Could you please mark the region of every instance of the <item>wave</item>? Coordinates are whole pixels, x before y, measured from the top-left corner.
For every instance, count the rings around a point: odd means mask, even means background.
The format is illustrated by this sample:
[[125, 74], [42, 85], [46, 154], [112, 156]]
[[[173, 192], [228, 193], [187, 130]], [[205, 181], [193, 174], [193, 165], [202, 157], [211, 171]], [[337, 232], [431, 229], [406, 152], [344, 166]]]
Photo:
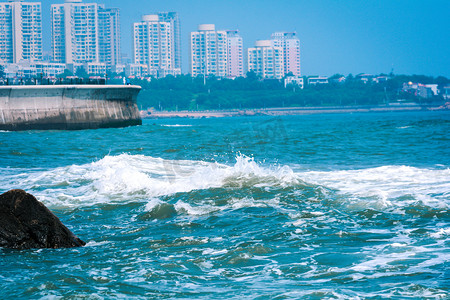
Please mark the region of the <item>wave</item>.
[[[318, 188], [332, 195], [338, 195], [334, 197], [349, 208], [359, 210], [371, 208], [378, 209], [389, 207], [395, 208], [416, 205], [442, 209], [449, 208], [450, 180], [450, 169], [424, 169], [405, 166], [387, 166], [358, 170], [328, 171], [294, 171], [288, 166], [265, 166], [244, 155], [238, 155], [233, 165], [210, 162], [186, 160], [169, 160], [141, 155], [122, 154], [117, 156], [107, 156], [93, 163], [63, 167], [45, 171], [41, 170], [29, 171], [20, 170], [18, 174], [10, 174], [14, 169], [0, 170], [5, 176], [0, 176], [0, 184], [4, 189], [21, 188], [34, 193], [44, 203], [56, 206], [67, 206], [92, 205], [100, 203], [112, 203], [153, 199], [196, 190], [204, 190], [220, 188], [235, 189], [258, 189], [262, 191], [287, 188], [292, 192], [301, 191], [306, 187]], [[255, 200], [250, 195], [242, 198], [240, 203], [234, 203], [234, 207], [242, 207]], [[180, 202], [174, 208], [190, 211], [195, 215], [194, 209]], [[162, 215], [170, 213], [171, 209], [162, 208]]]
[[164, 196], [196, 190], [225, 187], [260, 186], [284, 186], [300, 184], [301, 182], [289, 167], [282, 167], [270, 169], [264, 168], [257, 164], [253, 159], [243, 156], [238, 156], [233, 166], [218, 163], [184, 160], [168, 160], [140, 155], [121, 154], [117, 156], [107, 156], [100, 160], [89, 164], [56, 168], [48, 171], [38, 171], [25, 174], [23, 173], [12, 176], [7, 176], [7, 182], [0, 182], [4, 188], [21, 188], [27, 190], [34, 190], [35, 194], [40, 196], [40, 200], [54, 205], [75, 206], [82, 204], [108, 203], [136, 199], [145, 199]]
[[160, 126], [167, 127], [191, 127], [194, 125], [180, 124], [165, 124]]
[[346, 201], [352, 205], [356, 209], [360, 206], [370, 206], [370, 208], [381, 209], [394, 206], [399, 207], [409, 206], [418, 204], [439, 209], [448, 208], [450, 204], [450, 169], [425, 169], [406, 166], [383, 166], [379, 167], [359, 170], [348, 170], [325, 172], [313, 171], [309, 172], [305, 172], [301, 174], [302, 179], [309, 183], [321, 185], [336, 190], [338, 194], [346, 197]]

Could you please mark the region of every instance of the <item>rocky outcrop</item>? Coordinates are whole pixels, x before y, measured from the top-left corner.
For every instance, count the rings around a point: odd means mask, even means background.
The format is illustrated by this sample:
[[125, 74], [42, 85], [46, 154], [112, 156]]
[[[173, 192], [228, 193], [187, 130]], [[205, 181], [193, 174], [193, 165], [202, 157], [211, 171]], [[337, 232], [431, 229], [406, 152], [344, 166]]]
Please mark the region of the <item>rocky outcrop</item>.
[[77, 237], [65, 226], [61, 222], [47, 207], [36, 199], [33, 195], [29, 194], [22, 190], [12, 190], [0, 195], [0, 247], [15, 249], [46, 248], [66, 248], [83, 246], [86, 244]]

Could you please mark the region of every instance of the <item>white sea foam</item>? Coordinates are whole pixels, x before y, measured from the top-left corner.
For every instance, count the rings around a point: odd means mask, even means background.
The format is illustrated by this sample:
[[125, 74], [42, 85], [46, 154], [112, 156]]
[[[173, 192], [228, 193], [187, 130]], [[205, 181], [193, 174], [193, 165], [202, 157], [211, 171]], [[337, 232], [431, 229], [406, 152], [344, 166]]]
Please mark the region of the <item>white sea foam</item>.
[[178, 124], [165, 124], [160, 126], [167, 127], [192, 127], [192, 125]]
[[[147, 156], [122, 154], [117, 156], [107, 156], [98, 161], [83, 165], [75, 165], [44, 171], [36, 171], [29, 173], [23, 173], [3, 178], [0, 182], [5, 189], [18, 187], [27, 190], [31, 190], [46, 204], [67, 206], [90, 205], [98, 203], [107, 203], [135, 199], [152, 199], [148, 205], [150, 206], [158, 204], [156, 197], [195, 190], [221, 187], [226, 186], [287, 186], [301, 182], [289, 167], [265, 168], [259, 165], [250, 158], [245, 156], [237, 156], [235, 164], [231, 166], [222, 164], [199, 161], [179, 160], [167, 160]], [[181, 202], [176, 205], [176, 209], [194, 210]]]
[[102, 246], [106, 244], [107, 244], [111, 243], [107, 241], [98, 242], [92, 241], [88, 241], [90, 242], [87, 242], [85, 246], [88, 247], [93, 247]]
[[320, 172], [316, 171], [306, 172], [299, 174], [303, 180], [309, 183], [313, 183], [337, 190], [338, 194], [345, 195], [347, 199], [353, 200], [352, 204], [355, 209], [372, 207], [380, 209], [392, 206], [400, 206], [400, 207], [418, 204], [430, 207], [439, 208], [448, 208], [450, 205], [450, 169], [423, 169], [406, 166], [384, 166], [380, 167], [358, 170], [351, 170]]
[[392, 243], [391, 245], [390, 243], [390, 246], [398, 248], [403, 247], [407, 247], [407, 244], [396, 243]]
[[209, 255], [213, 256], [220, 255], [228, 253], [228, 250], [225, 249], [217, 250], [209, 248], [205, 249], [202, 253], [202, 255]]
[[189, 215], [193, 215], [196, 216], [208, 214], [218, 210], [219, 209], [209, 205], [193, 206], [189, 204], [182, 201], [178, 201], [175, 205], [175, 208], [178, 213], [185, 213]]
[[[395, 207], [401, 207], [418, 204], [435, 208], [448, 208], [450, 203], [450, 169], [423, 169], [405, 166], [387, 166], [358, 170], [348, 170], [323, 172], [315, 171], [304, 171], [294, 172], [289, 166], [264, 166], [243, 155], [237, 156], [234, 165], [188, 160], [170, 160], [140, 155], [121, 154], [117, 156], [107, 156], [93, 163], [63, 167], [45, 171], [38, 170], [25, 173], [21, 170], [15, 174], [10, 169], [6, 170], [9, 176], [0, 176], [0, 184], [4, 189], [21, 188], [30, 191], [46, 204], [56, 206], [74, 206], [133, 201], [148, 201], [147, 212], [160, 203], [159, 197], [196, 190], [225, 187], [230, 188], [250, 187], [265, 188], [289, 187], [301, 189], [306, 183], [325, 187], [334, 190], [343, 197], [349, 206], [356, 209]], [[253, 206], [278, 206], [280, 201], [277, 197], [264, 200], [254, 200], [251, 196], [240, 199], [231, 199], [228, 204], [234, 209]], [[195, 215], [210, 213], [219, 209], [203, 201], [204, 207], [199, 208], [187, 203], [180, 201], [174, 205], [177, 211]]]
[[164, 202], [157, 198], [149, 199], [145, 206], [144, 210], [147, 211], [151, 211], [156, 207]]
[[441, 239], [442, 238], [450, 235], [450, 228], [440, 228], [438, 232], [432, 233], [431, 232], [430, 236], [437, 239]]

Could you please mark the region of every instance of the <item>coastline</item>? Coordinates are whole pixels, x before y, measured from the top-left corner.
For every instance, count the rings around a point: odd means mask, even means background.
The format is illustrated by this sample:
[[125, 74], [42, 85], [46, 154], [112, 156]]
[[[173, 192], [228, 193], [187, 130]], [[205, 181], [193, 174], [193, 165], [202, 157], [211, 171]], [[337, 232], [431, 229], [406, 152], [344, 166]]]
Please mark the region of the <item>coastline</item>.
[[348, 113], [388, 112], [426, 111], [441, 111], [450, 110], [450, 101], [442, 105], [422, 105], [414, 103], [402, 104], [396, 104], [373, 106], [344, 106], [322, 107], [280, 107], [253, 109], [238, 109], [218, 110], [178, 111], [162, 111], [150, 109], [140, 111], [141, 117], [145, 119], [174, 118], [214, 118], [227, 117], [250, 116], [272, 116], [295, 115], [325, 114]]

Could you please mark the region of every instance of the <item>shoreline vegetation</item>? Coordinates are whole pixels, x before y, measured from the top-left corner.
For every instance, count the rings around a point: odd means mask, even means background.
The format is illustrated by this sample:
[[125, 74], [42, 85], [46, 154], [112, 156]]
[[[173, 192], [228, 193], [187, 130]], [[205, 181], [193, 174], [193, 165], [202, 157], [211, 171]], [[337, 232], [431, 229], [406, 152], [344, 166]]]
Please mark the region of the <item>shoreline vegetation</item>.
[[279, 107], [256, 109], [233, 109], [213, 110], [191, 111], [187, 110], [175, 111], [140, 110], [142, 119], [172, 118], [213, 118], [228, 117], [251, 116], [275, 116], [298, 115], [323, 114], [350, 113], [388, 112], [433, 111], [437, 111], [450, 110], [450, 102], [443, 105], [421, 105], [414, 103], [394, 104], [388, 105], [366, 106], [347, 106], [325, 107]]
[[328, 78], [328, 84], [308, 84], [308, 77], [303, 77], [304, 87], [293, 84], [285, 85], [284, 80], [268, 79], [262, 79], [252, 72], [248, 72], [246, 77], [239, 77], [234, 79], [218, 78], [214, 76], [202, 77], [191, 77], [190, 75], [168, 76], [161, 78], [141, 79], [137, 78], [131, 79], [131, 83], [142, 87], [137, 102], [143, 118], [197, 117], [251, 116], [256, 115], [289, 115], [298, 114], [394, 111], [449, 110], [450, 104], [442, 94], [430, 94], [425, 97], [421, 97], [417, 90], [405, 89], [405, 83], [435, 84], [441, 92], [450, 85], [450, 80], [442, 76], [434, 77], [419, 75], [409, 75], [379, 74], [378, 78], [383, 77], [384, 81], [363, 80], [362, 74], [356, 76], [336, 74]]

